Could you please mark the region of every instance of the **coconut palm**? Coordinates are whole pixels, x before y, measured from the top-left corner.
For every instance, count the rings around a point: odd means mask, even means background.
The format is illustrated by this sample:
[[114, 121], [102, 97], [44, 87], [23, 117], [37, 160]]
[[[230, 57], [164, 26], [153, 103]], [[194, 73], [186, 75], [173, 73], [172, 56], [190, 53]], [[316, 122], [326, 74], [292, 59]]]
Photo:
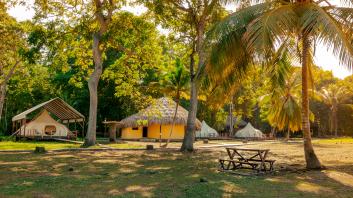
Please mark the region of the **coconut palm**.
[[338, 117], [337, 119], [338, 106], [343, 103], [350, 98], [350, 94], [345, 87], [337, 85], [338, 84], [331, 84], [325, 87], [324, 87], [317, 93], [320, 99], [326, 104], [330, 107], [331, 115], [330, 131], [332, 132], [334, 131], [336, 138], [338, 134]]
[[180, 101], [181, 96], [182, 97], [188, 97], [187, 92], [188, 94], [188, 88], [187, 86], [189, 82], [188, 77], [189, 79], [188, 74], [183, 64], [182, 64], [180, 59], [176, 59], [175, 63], [175, 67], [171, 72], [166, 74], [165, 76], [160, 82], [156, 83], [152, 83], [150, 84], [153, 88], [156, 84], [160, 90], [164, 93], [174, 98], [176, 103], [176, 105], [172, 123], [172, 127], [171, 127], [169, 136], [167, 140], [167, 143], [162, 147], [167, 147], [169, 143], [172, 136], [173, 131]]
[[[281, 51], [287, 51], [301, 63], [302, 69], [302, 129], [304, 136], [304, 150], [307, 169], [318, 169], [322, 167], [314, 151], [311, 140], [309, 117], [309, 100], [308, 87], [309, 69], [312, 64], [312, 51], [318, 41], [322, 43], [338, 57], [342, 65], [352, 68], [353, 64], [353, 48], [352, 44], [353, 20], [353, 0], [345, 0], [346, 7], [338, 7], [330, 4], [330, 0], [255, 0], [251, 6], [241, 9], [228, 17], [214, 28], [211, 35], [213, 35], [211, 42], [213, 46], [210, 57], [210, 65], [217, 71], [224, 71], [223, 75], [229, 74], [233, 71], [244, 70], [250, 62], [258, 61], [266, 64], [270, 66], [274, 57], [280, 57]], [[294, 50], [290, 48], [292, 39], [295, 39], [298, 53], [294, 53]]]
[[270, 104], [271, 106], [269, 110], [267, 118], [270, 124], [275, 127], [279, 130], [283, 130], [287, 129], [287, 139], [289, 139], [291, 131], [297, 131], [301, 129], [301, 108], [300, 103], [301, 99], [300, 94], [301, 82], [300, 73], [295, 71], [294, 72], [295, 68], [291, 68], [290, 76], [285, 80], [285, 84], [282, 86], [278, 86], [274, 89], [272, 93], [267, 95], [263, 97], [261, 103]]

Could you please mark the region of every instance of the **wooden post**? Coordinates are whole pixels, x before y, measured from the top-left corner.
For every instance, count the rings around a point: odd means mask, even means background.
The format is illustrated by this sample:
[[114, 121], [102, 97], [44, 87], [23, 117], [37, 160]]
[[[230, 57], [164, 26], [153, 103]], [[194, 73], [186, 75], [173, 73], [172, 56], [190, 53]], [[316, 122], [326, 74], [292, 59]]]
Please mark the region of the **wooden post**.
[[23, 119], [22, 122], [23, 122], [24, 130], [24, 135], [26, 138], [26, 119]]
[[19, 129], [19, 136], [21, 136], [22, 131], [21, 122], [22, 121], [18, 121]]
[[84, 140], [85, 136], [85, 120], [83, 120], [82, 124], [83, 122], [82, 129], [83, 127], [82, 132], [82, 137]]
[[109, 138], [110, 142], [116, 142], [116, 138], [117, 124], [113, 123], [111, 124], [110, 124], [108, 129], [109, 131]]
[[[103, 136], [105, 139], [106, 135], [106, 128], [107, 128], [105, 123], [104, 125]], [[109, 139], [110, 137], [110, 127], [112, 126], [108, 126], [109, 134]], [[106, 122], [106, 119], [105, 120]]]
[[[17, 121], [14, 121], [15, 127], [15, 132], [16, 132], [18, 128], [17, 125]], [[17, 135], [16, 134], [16, 136], [17, 136]]]
[[159, 147], [163, 146], [162, 145], [162, 126], [160, 123], [159, 128]]

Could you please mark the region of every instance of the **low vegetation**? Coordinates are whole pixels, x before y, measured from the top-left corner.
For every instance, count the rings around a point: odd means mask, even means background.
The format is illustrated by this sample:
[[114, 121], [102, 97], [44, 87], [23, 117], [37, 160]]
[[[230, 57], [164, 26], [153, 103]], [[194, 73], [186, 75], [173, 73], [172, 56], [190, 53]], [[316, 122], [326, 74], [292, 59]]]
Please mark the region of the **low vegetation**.
[[[45, 147], [46, 150], [65, 149], [80, 148], [81, 146], [80, 144], [66, 143], [57, 142], [31, 141], [16, 142], [10, 141], [2, 141], [4, 142], [0, 142], [0, 151], [3, 150], [34, 150], [36, 146], [37, 147]], [[98, 145], [90, 148], [105, 148], [109, 147], [111, 148], [126, 149], [145, 148], [143, 145], [139, 144], [133, 144], [124, 143], [120, 144], [109, 144], [100, 146]]]
[[[334, 145], [323, 141], [318, 144], [314, 141], [318, 153], [327, 169], [322, 171], [305, 171], [304, 166], [302, 143], [298, 142], [283, 143], [275, 142], [255, 142], [246, 146], [253, 148], [271, 148], [270, 158], [277, 160], [275, 167], [277, 171], [272, 175], [246, 177], [217, 172], [218, 165], [217, 160], [219, 156], [226, 155], [223, 148], [216, 148], [209, 150], [201, 150], [187, 155], [172, 151], [133, 151], [75, 152], [52, 152], [44, 154], [20, 154], [12, 153], [0, 154], [0, 197], [135, 197], [279, 197], [283, 195], [287, 197], [353, 197], [353, 159], [352, 152], [353, 146], [352, 139], [346, 139], [346, 143], [341, 143], [338, 139]], [[333, 146], [336, 149], [327, 149]]]

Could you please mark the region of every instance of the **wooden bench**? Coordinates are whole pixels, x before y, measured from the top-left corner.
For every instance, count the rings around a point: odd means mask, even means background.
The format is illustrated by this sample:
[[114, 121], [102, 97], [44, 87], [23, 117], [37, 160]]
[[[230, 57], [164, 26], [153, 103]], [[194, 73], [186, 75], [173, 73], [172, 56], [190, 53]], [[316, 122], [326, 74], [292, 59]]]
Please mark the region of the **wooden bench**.
[[[273, 171], [274, 167], [273, 169], [273, 166], [276, 160], [264, 160], [264, 166], [265, 164], [264, 171]], [[260, 160], [258, 159], [248, 159], [247, 161], [256, 162], [258, 163], [263, 161]], [[266, 164], [268, 164], [269, 168], [267, 170]], [[237, 158], [240, 160], [242, 159]]]
[[[256, 168], [259, 164], [260, 163], [255, 163], [243, 161], [227, 159], [219, 159], [220, 167], [223, 170], [233, 170], [241, 168], [256, 169]], [[245, 167], [242, 165], [247, 165], [251, 167]]]

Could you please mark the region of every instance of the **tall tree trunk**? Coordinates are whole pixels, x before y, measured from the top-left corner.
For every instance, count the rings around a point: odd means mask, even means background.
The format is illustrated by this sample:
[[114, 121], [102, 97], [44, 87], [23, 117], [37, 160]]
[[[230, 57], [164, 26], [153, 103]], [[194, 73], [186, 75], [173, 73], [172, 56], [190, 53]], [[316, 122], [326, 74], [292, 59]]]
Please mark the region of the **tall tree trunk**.
[[234, 134], [234, 126], [233, 119], [234, 121], [233, 116], [233, 97], [232, 97], [229, 110], [229, 122], [230, 120], [229, 124], [230, 130], [229, 128], [229, 133], [230, 137], [233, 137], [234, 136], [233, 132]]
[[172, 136], [173, 130], [174, 130], [175, 122], [178, 110], [179, 105], [179, 101], [180, 97], [179, 90], [176, 92], [178, 92], [176, 98], [176, 106], [173, 118], [172, 125], [171, 129], [170, 130], [169, 136], [166, 143], [164, 147], [167, 147], [169, 143]]
[[[197, 29], [196, 46], [193, 47], [193, 51], [190, 57], [190, 87], [191, 85], [190, 109], [188, 114], [187, 125], [186, 129], [187, 129], [186, 133], [184, 137], [182, 146], [180, 151], [188, 151], [190, 152], [194, 150], [193, 145], [195, 137], [196, 125], [195, 127], [196, 121], [197, 110], [198, 102], [198, 82], [201, 77], [206, 58], [205, 50], [203, 48], [204, 40], [204, 36], [206, 21], [205, 15], [203, 15], [197, 25]], [[194, 71], [195, 59], [194, 60], [195, 47], [196, 47], [196, 52], [198, 56], [198, 63], [197, 72]]]
[[335, 105], [334, 104], [332, 114], [333, 128], [335, 135], [335, 137], [338, 137], [338, 127], [337, 123], [338, 125], [337, 110], [337, 106]]
[[0, 85], [0, 121], [2, 120], [3, 110], [4, 105], [6, 96], [6, 90], [7, 84], [8, 83], [4, 82]]
[[318, 123], [318, 137], [321, 138], [323, 136], [321, 130], [320, 123]]
[[[195, 93], [196, 89], [195, 80], [194, 68], [195, 64], [195, 51], [194, 48], [192, 52], [190, 55], [190, 67], [189, 65], [190, 73], [190, 108], [188, 114], [186, 129], [185, 135], [184, 136], [182, 145], [180, 150], [183, 152], [186, 151], [193, 151], [193, 146], [195, 129], [195, 125], [197, 106], [197, 93]], [[194, 115], [195, 113], [195, 118], [193, 119]], [[196, 102], [195, 99], [195, 94], [196, 96]]]
[[272, 127], [271, 129], [270, 136], [274, 137], [274, 135], [275, 127]]
[[335, 135], [334, 134], [334, 110], [332, 105], [331, 108], [331, 114], [329, 118], [330, 123], [329, 124], [329, 128], [330, 132], [329, 130], [331, 136]]
[[308, 79], [309, 61], [310, 51], [309, 53], [310, 47], [310, 41], [307, 35], [303, 34], [302, 40], [303, 38], [302, 61], [302, 127], [304, 139], [304, 150], [306, 163], [306, 167], [309, 169], [318, 169], [322, 168], [320, 162], [315, 154], [311, 140], [310, 126], [309, 117], [309, 106], [308, 83]]
[[[6, 91], [8, 81], [9, 81], [14, 74], [14, 73], [16, 69], [20, 63], [20, 60], [17, 60], [12, 66], [8, 74], [3, 76], [4, 77], [3, 81], [0, 85], [0, 121], [2, 118], [2, 114], [5, 101], [6, 95]], [[4, 71], [0, 72], [3, 73], [3, 72]]]
[[290, 129], [288, 127], [286, 135], [286, 140], [288, 141], [290, 138]]
[[92, 48], [95, 67], [94, 71], [91, 75], [89, 81], [88, 79], [88, 84], [90, 96], [90, 100], [89, 117], [87, 133], [85, 139], [84, 146], [91, 146], [95, 145], [96, 141], [96, 132], [97, 114], [97, 110], [98, 100], [97, 93], [99, 81], [100, 77], [102, 73], [102, 53], [100, 49], [99, 50], [100, 44], [100, 36], [97, 32], [93, 36], [93, 44]]
[[188, 115], [187, 123], [186, 132], [181, 149], [181, 151], [188, 151], [190, 152], [194, 150], [193, 145], [195, 137], [196, 123], [196, 117], [198, 101], [197, 98], [197, 84], [195, 81], [195, 79], [191, 79], [191, 84], [190, 82], [191, 88], [190, 108]]

